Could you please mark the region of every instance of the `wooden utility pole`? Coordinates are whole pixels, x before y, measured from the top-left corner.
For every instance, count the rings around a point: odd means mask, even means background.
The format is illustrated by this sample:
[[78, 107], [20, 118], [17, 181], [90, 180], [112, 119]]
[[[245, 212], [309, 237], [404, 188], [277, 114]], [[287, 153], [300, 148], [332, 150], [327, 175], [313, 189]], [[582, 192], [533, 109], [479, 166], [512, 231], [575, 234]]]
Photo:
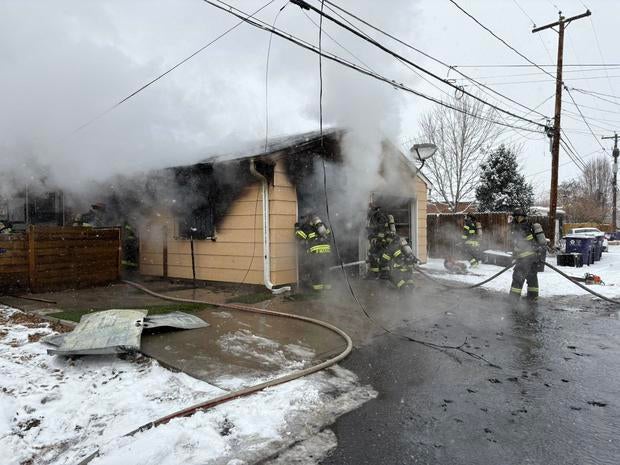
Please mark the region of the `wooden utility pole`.
[[558, 25], [558, 41], [557, 62], [556, 81], [555, 110], [552, 145], [552, 156], [551, 179], [549, 210], [549, 225], [550, 229], [549, 233], [552, 247], [556, 245], [556, 229], [555, 225], [557, 206], [558, 173], [561, 130], [561, 110], [562, 88], [563, 84], [562, 80], [563, 60], [564, 34], [566, 27], [571, 21], [589, 16], [592, 14], [588, 9], [585, 13], [573, 17], [565, 18], [559, 11], [559, 20], [541, 27], [535, 28], [531, 31], [534, 33], [548, 29], [554, 29]]
[[620, 154], [620, 150], [618, 148], [618, 134], [615, 132], [614, 136], [610, 136], [602, 137], [602, 139], [614, 139], [614, 148], [612, 154], [614, 159], [613, 166], [613, 192], [612, 227], [612, 233], [616, 233], [617, 223], [617, 184], [618, 162], [618, 158]]

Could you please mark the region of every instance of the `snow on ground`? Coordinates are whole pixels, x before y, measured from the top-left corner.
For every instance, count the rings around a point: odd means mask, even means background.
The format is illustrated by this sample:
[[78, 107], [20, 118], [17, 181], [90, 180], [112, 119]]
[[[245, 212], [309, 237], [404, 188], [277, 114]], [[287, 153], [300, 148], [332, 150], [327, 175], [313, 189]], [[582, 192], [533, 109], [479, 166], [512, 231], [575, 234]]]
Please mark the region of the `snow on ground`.
[[[580, 268], [566, 267], [558, 267], [565, 273], [571, 276], [582, 277], [587, 273], [599, 275], [606, 285], [587, 285], [594, 291], [607, 297], [620, 297], [620, 246], [610, 245], [609, 252], [604, 252], [601, 260], [589, 266], [584, 266]], [[589, 295], [587, 292], [554, 271], [550, 267], [545, 267], [545, 271], [538, 274], [540, 291], [540, 296], [545, 297], [574, 295]], [[493, 275], [502, 269], [498, 266], [481, 264], [480, 266], [471, 270], [473, 274], [467, 275], [445, 274], [445, 278], [470, 284], [479, 282]], [[512, 277], [511, 269], [490, 282], [481, 286], [484, 288], [509, 293]], [[428, 263], [422, 266], [422, 269], [430, 270], [435, 272], [446, 271], [443, 265], [443, 259], [429, 259]], [[547, 261], [556, 267], [555, 257], [548, 257]], [[444, 278], [438, 274], [433, 276]]]
[[37, 341], [41, 337], [54, 332], [47, 323], [14, 318], [22, 312], [0, 306], [0, 446], [4, 464], [75, 464], [99, 447], [102, 453], [92, 461], [92, 465], [133, 464], [208, 464], [241, 465], [269, 457], [281, 448], [297, 444], [297, 449], [308, 443], [318, 458], [334, 447], [333, 434], [316, 435], [340, 415], [355, 408], [377, 395], [371, 388], [359, 385], [357, 378], [349, 371], [336, 367], [219, 406], [186, 418], [176, 419], [165, 425], [128, 437], [122, 435], [147, 422], [198, 402], [221, 395], [224, 391], [209, 384], [163, 368], [157, 362], [145, 357], [96, 356], [72, 359], [46, 355], [47, 346]]

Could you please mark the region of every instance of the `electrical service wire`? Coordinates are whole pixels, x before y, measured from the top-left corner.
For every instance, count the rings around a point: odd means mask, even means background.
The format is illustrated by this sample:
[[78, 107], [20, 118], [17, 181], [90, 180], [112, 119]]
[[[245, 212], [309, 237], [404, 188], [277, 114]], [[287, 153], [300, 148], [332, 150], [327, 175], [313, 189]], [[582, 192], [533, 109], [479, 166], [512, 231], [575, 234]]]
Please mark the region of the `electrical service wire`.
[[[476, 115], [454, 106], [448, 103], [427, 95], [396, 81], [379, 74], [371, 72], [347, 60], [332, 53], [321, 50], [320, 55], [325, 58], [352, 69], [360, 73], [386, 83], [396, 89], [402, 90], [437, 104], [482, 120], [491, 122], [498, 125], [536, 133], [541, 131], [527, 127], [516, 126]], [[259, 29], [266, 31], [273, 31], [274, 34], [290, 42], [314, 53], [319, 54], [317, 47], [303, 40], [277, 28], [273, 28], [262, 20], [250, 18], [246, 13], [221, 0], [202, 0], [205, 2], [229, 14], [236, 16], [251, 25]], [[543, 127], [541, 123], [532, 122], [532, 124]]]
[[[481, 88], [483, 88], [523, 108], [529, 110], [527, 114], [535, 110], [487, 86], [482, 83], [458, 70], [454, 66], [450, 65], [439, 59], [408, 43], [372, 24], [351, 12], [343, 8], [328, 0], [325, 0], [330, 11], [366, 37], [371, 37], [363, 31], [338, 13], [336, 9], [356, 20], [362, 24], [406, 47], [447, 68], [448, 72], [451, 70], [464, 77], [463, 78], [472, 82], [477, 85], [480, 90], [487, 95], [491, 96]], [[539, 112], [534, 112], [539, 115], [546, 118], [545, 115]], [[331, 4], [334, 8], [329, 7]]]
[[463, 13], [471, 19], [490, 34], [515, 53], [525, 60], [533, 66], [541, 70], [545, 74], [551, 77], [555, 82], [556, 76], [546, 70], [531, 60], [526, 56], [499, 36], [492, 30], [488, 27], [481, 23], [478, 19], [463, 8], [454, 0], [448, 0], [457, 8]]
[[308, 3], [303, 0], [290, 0], [294, 3], [298, 5], [302, 8], [309, 8], [329, 20], [359, 37], [388, 54], [396, 58], [405, 62], [419, 71], [435, 79], [492, 108], [497, 111], [518, 119], [544, 128], [543, 124], [523, 117], [510, 111], [489, 102], [469, 92], [446, 79], [442, 78], [434, 73], [419, 65], [413, 62], [364, 33], [359, 32], [354, 28], [327, 14]]
[[[102, 112], [98, 114], [72, 131], [69, 135], [73, 135], [89, 126], [93, 123], [112, 111], [141, 92], [197, 55], [221, 39], [241, 25], [244, 21], [240, 21], [194, 52], [180, 61], [170, 68], [142, 86], [119, 101]], [[252, 17], [276, 1], [277, 0], [269, 0], [268, 2], [258, 9], [253, 12], [249, 17]]]

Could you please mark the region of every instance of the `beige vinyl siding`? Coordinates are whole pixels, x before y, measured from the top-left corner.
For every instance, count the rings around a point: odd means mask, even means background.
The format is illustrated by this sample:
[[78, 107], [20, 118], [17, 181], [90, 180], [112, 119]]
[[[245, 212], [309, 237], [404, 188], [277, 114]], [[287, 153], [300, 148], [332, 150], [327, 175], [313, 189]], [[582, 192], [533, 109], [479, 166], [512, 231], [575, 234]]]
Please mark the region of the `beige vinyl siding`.
[[417, 204], [417, 224], [418, 232], [417, 230], [418, 246], [418, 257], [421, 261], [426, 262], [428, 258], [427, 249], [427, 206], [428, 188], [423, 180], [416, 176], [415, 181], [415, 192]]
[[[263, 284], [263, 259], [262, 204], [261, 185], [257, 182], [246, 188], [240, 196], [232, 205], [216, 231], [217, 241], [206, 240], [194, 241], [194, 254], [197, 279], [204, 280], [254, 284]], [[275, 285], [296, 282], [296, 254], [294, 234], [297, 207], [295, 190], [289, 181], [280, 162], [275, 167], [274, 180], [276, 186], [269, 186], [270, 205], [271, 253], [271, 280]], [[178, 238], [177, 222], [170, 216], [162, 215], [141, 228], [140, 241], [140, 273], [147, 275], [163, 276], [164, 226], [167, 226], [168, 277], [192, 279], [192, 270], [190, 241]]]

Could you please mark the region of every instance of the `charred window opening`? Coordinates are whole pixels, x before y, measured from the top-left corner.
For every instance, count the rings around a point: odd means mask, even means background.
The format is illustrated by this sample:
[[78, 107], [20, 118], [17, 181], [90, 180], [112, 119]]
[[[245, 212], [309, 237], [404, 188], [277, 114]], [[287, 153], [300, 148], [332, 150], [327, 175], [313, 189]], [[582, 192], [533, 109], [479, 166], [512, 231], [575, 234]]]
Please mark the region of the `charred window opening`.
[[[174, 212], [177, 219], [178, 229], [178, 237], [184, 239], [192, 238], [197, 240], [216, 239], [216, 228], [226, 215], [231, 205], [241, 194], [245, 188], [256, 180], [250, 172], [249, 160], [242, 160], [209, 164], [199, 164], [187, 167], [174, 168], [177, 197], [174, 201]], [[274, 170], [274, 165], [259, 161], [256, 164], [257, 170], [267, 178], [269, 182], [273, 184]]]
[[400, 236], [411, 240], [413, 236], [411, 229], [411, 225], [412, 221], [411, 216], [411, 206], [412, 198], [403, 197], [388, 195], [383, 195], [374, 193], [372, 201], [373, 205], [379, 207], [387, 213], [392, 214], [394, 218], [397, 234]]

